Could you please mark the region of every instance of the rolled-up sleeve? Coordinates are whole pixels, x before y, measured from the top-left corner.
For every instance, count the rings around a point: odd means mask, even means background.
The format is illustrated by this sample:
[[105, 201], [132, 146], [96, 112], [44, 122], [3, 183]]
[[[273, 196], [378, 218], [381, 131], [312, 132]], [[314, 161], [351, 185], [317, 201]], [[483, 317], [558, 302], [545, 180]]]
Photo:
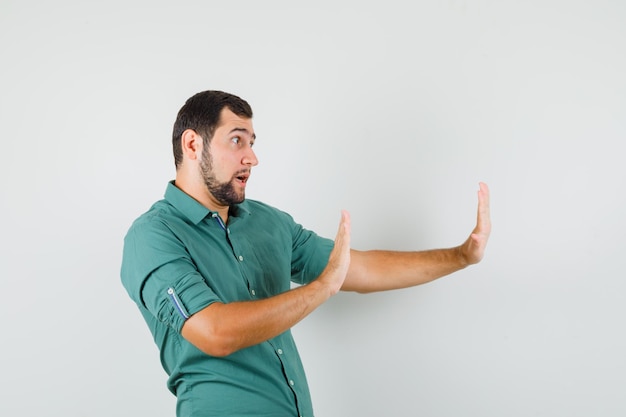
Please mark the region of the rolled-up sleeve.
[[121, 274], [122, 282], [128, 293], [138, 306], [147, 310], [159, 321], [179, 332], [187, 318], [219, 299], [200, 274], [182, 243], [168, 225], [158, 219], [153, 218], [133, 224], [125, 238]]

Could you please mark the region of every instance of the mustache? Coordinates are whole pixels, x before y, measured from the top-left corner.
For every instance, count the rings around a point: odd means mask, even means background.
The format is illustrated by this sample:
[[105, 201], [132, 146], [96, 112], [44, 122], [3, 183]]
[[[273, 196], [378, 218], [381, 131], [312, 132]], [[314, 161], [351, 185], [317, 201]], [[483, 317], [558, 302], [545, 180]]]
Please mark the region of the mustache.
[[245, 168], [236, 172], [233, 176], [234, 177], [243, 176], [241, 175], [249, 176], [251, 173], [251, 168]]

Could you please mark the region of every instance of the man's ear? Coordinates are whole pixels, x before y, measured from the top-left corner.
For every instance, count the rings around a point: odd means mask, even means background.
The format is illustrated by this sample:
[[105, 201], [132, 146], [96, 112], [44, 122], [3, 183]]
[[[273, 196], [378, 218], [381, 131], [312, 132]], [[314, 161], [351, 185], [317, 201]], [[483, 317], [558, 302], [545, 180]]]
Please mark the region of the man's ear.
[[187, 129], [182, 133], [181, 138], [181, 145], [182, 151], [184, 158], [191, 160], [197, 160], [201, 158], [202, 149], [203, 145], [203, 139], [197, 132], [192, 129]]

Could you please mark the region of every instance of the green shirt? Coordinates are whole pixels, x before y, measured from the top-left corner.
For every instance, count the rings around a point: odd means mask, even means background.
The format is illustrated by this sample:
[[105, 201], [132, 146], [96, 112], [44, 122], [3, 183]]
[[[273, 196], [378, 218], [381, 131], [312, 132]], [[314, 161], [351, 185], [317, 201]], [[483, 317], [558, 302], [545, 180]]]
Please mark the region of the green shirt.
[[220, 217], [177, 188], [172, 182], [168, 184], [164, 200], [159, 201], [133, 223], [125, 238], [121, 274], [122, 282], [130, 296], [137, 304], [158, 346], [162, 365], [169, 376], [168, 387], [177, 397], [177, 413], [178, 417], [231, 416], [314, 416], [303, 366], [290, 331], [257, 345], [243, 349], [223, 358], [207, 355], [185, 340], [180, 333], [185, 319], [214, 302], [225, 303], [266, 298], [290, 290], [290, 281], [303, 285], [316, 278], [326, 266], [333, 242], [301, 227], [287, 214], [260, 202], [249, 200], [230, 208], [228, 223], [224, 225]]

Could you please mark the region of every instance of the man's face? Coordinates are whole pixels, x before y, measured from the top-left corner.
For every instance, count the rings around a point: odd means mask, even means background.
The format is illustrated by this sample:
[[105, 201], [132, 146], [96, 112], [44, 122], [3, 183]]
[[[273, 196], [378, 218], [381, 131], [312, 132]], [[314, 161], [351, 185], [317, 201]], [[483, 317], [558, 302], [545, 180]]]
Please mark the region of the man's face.
[[208, 147], [204, 146], [200, 163], [200, 172], [209, 192], [220, 204], [228, 206], [240, 203], [245, 200], [245, 187], [250, 175], [252, 167], [257, 165], [258, 161], [252, 149], [255, 139], [251, 119], [243, 118], [236, 115], [228, 108], [223, 108], [220, 117], [220, 122]]

